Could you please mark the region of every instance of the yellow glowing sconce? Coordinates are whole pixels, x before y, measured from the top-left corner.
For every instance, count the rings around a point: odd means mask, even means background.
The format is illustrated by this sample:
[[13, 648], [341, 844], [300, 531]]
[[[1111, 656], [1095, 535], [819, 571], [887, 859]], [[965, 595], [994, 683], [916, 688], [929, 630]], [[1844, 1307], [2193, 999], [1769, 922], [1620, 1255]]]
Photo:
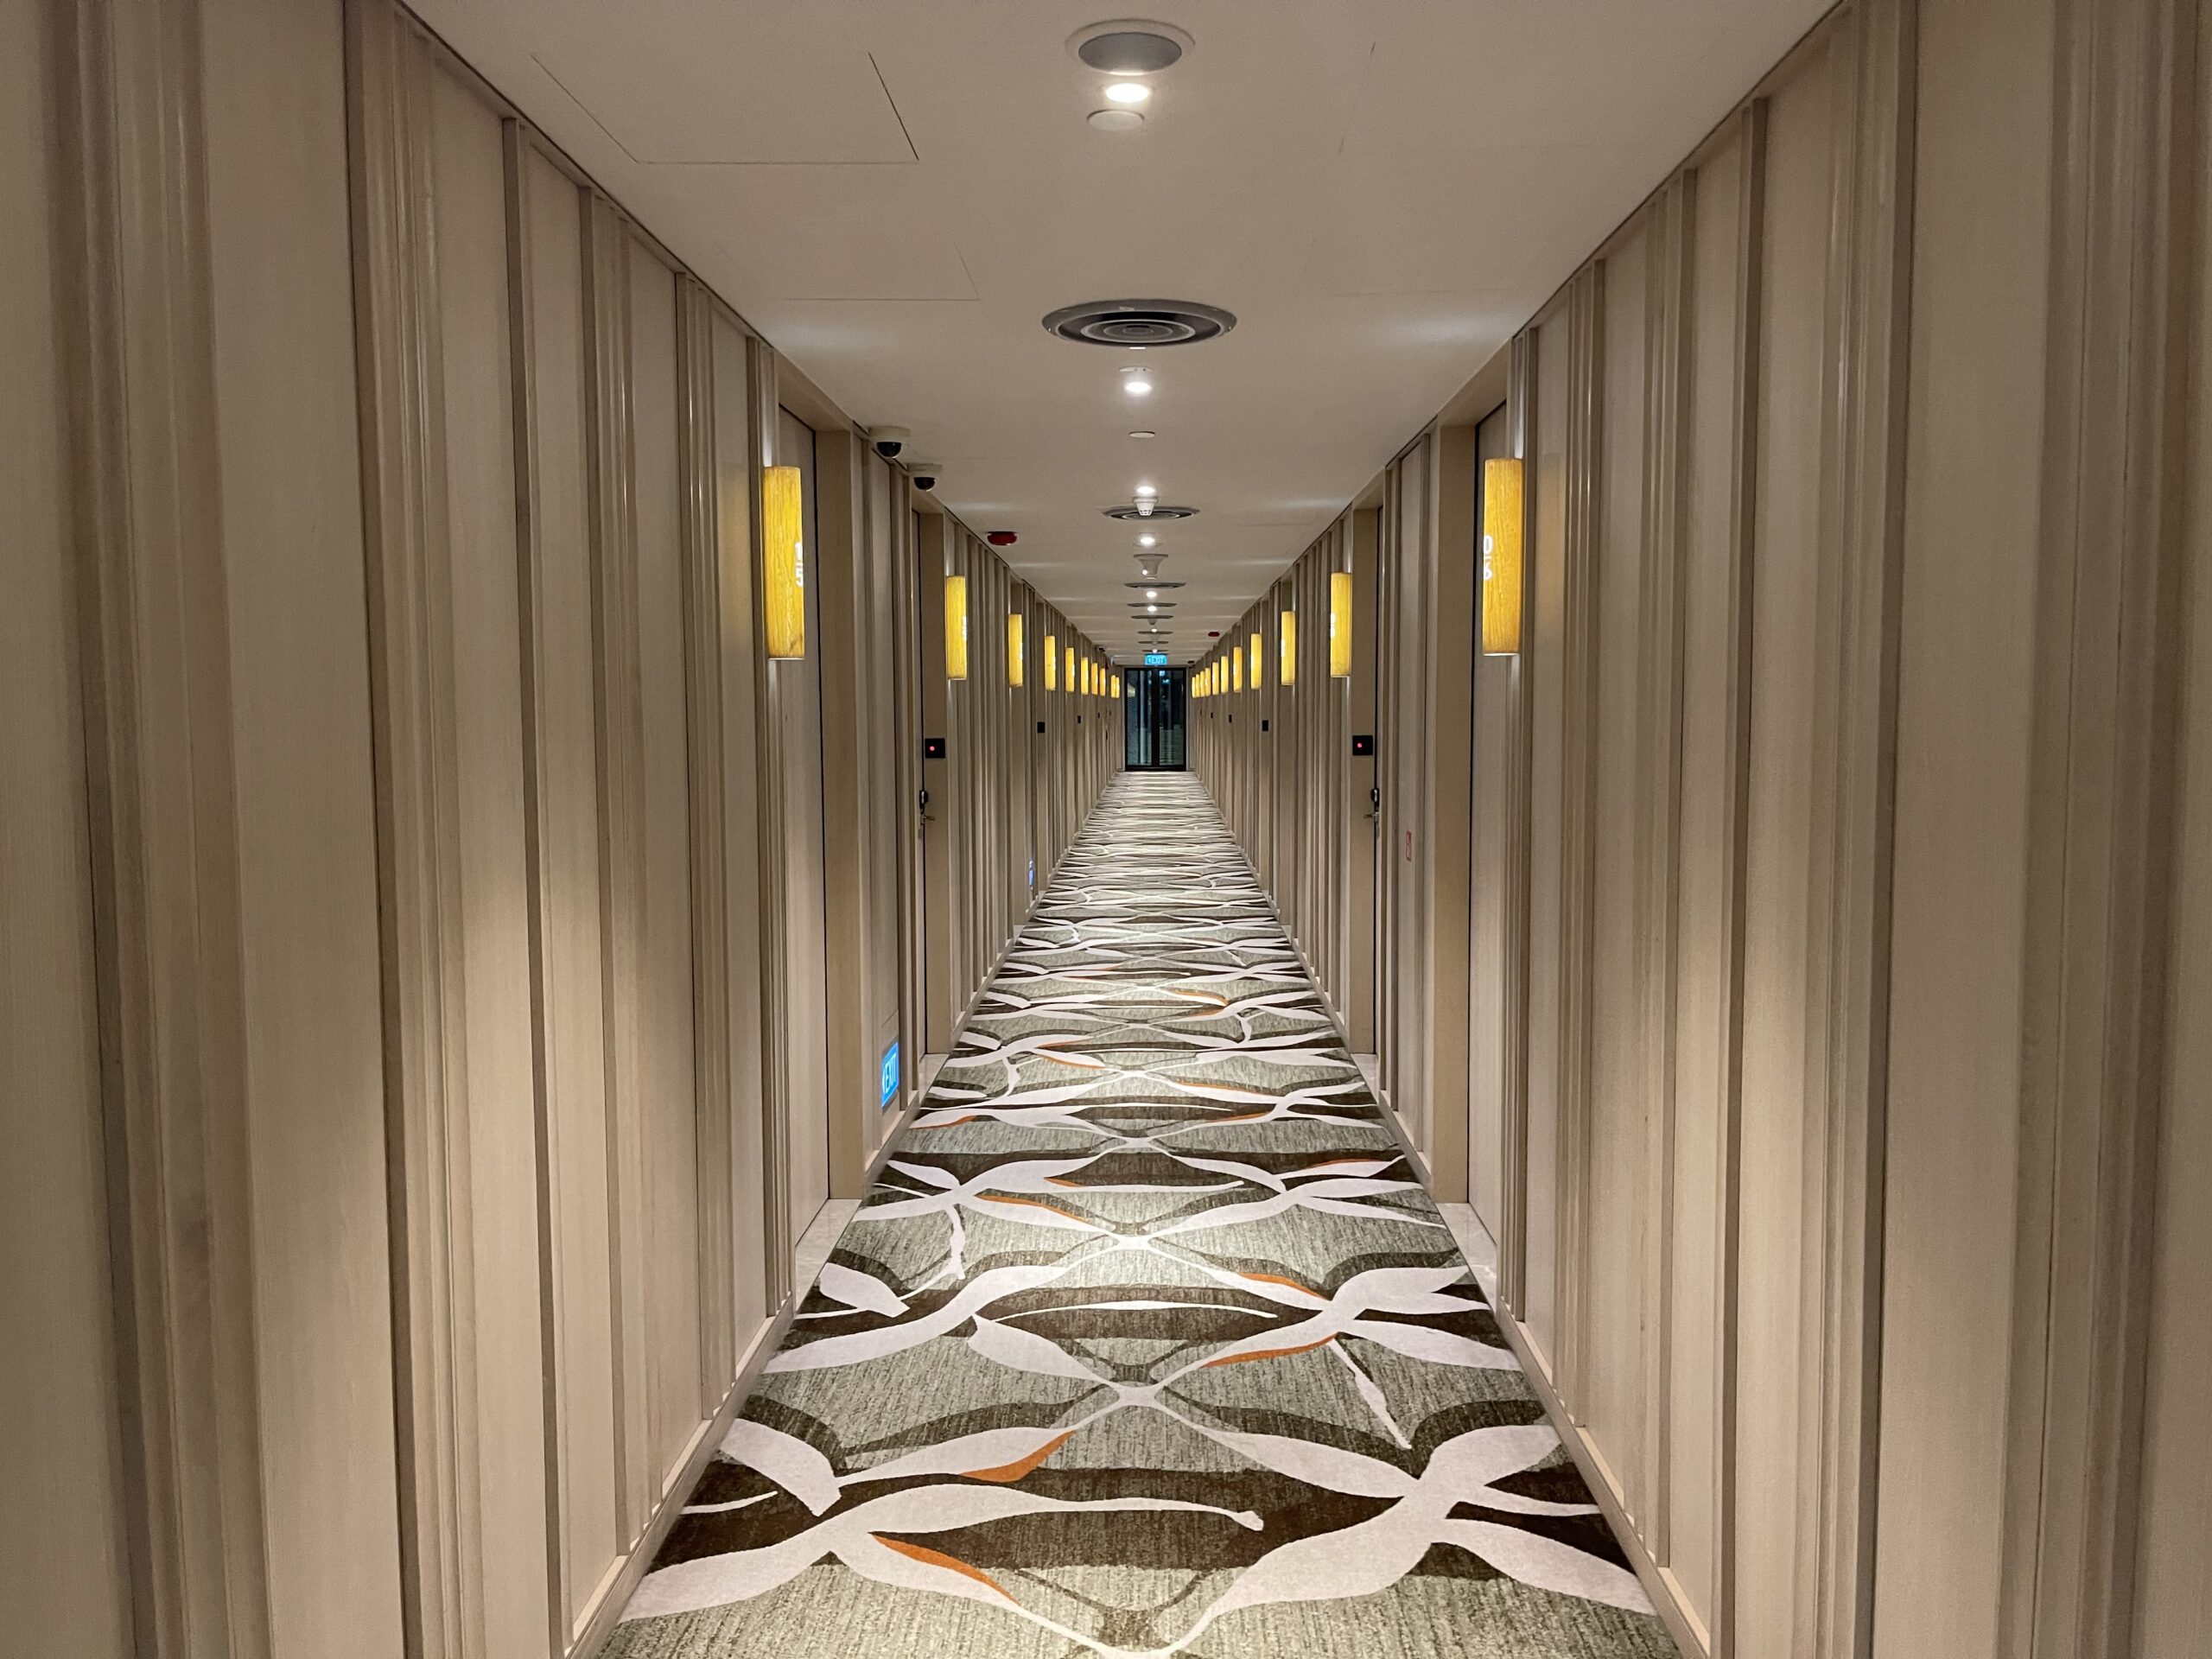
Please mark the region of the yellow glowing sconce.
[[1122, 696], [1122, 677], [1117, 673], [1111, 676], [1110, 682], [1110, 699], [1120, 700]]
[[1045, 636], [1043, 651], [1045, 674], [1045, 690], [1052, 691], [1058, 690], [1058, 661], [1056, 636], [1049, 632]]
[[801, 658], [807, 653], [804, 604], [804, 506], [800, 470], [796, 466], [772, 466], [764, 469], [762, 505], [765, 547], [763, 583], [767, 653], [774, 658]]
[[963, 682], [969, 676], [969, 626], [966, 577], [951, 574], [944, 578], [944, 637], [947, 679]]
[[1352, 574], [1341, 571], [1332, 573], [1330, 582], [1329, 643], [1330, 672], [1332, 678], [1349, 678], [1352, 667]]
[[1076, 658], [1072, 646], [1065, 650], [1065, 683], [1068, 690], [1071, 694], [1077, 690]]
[[1484, 477], [1484, 519], [1482, 545], [1482, 651], [1488, 655], [1517, 655], [1521, 648], [1523, 554], [1523, 463], [1517, 458], [1497, 458], [1485, 461]]
[[1020, 688], [1025, 683], [1024, 618], [1019, 613], [1009, 613], [1007, 619], [1007, 683], [1010, 688]]
[[1297, 639], [1297, 617], [1294, 610], [1286, 608], [1279, 613], [1279, 662], [1278, 683], [1283, 686], [1292, 686], [1295, 683]]
[[1233, 650], [1228, 660], [1230, 666], [1230, 690], [1234, 692], [1242, 692], [1243, 689], [1243, 652]]
[[1263, 661], [1262, 633], [1255, 628], [1250, 633], [1249, 639], [1249, 667], [1248, 672], [1249, 682], [1254, 690], [1261, 690], [1263, 683]]

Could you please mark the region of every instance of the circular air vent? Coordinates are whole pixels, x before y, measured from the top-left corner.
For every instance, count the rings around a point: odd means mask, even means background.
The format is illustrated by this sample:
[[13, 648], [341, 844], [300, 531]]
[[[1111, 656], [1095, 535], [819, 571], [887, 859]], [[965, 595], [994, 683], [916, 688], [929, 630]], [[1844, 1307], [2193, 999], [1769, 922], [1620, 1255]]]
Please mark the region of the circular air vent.
[[1089, 67], [1111, 75], [1129, 76], [1157, 73], [1173, 67], [1195, 44], [1190, 34], [1172, 25], [1147, 20], [1127, 19], [1093, 23], [1076, 31], [1067, 42], [1071, 54]]
[[1090, 302], [1057, 309], [1042, 318], [1043, 326], [1058, 337], [1073, 341], [1109, 346], [1158, 348], [1200, 342], [1225, 334], [1236, 326], [1236, 318], [1225, 309], [1194, 302], [1155, 299]]
[[1119, 520], [1132, 521], [1148, 518], [1157, 520], [1185, 519], [1196, 516], [1198, 510], [1193, 507], [1162, 504], [1154, 505], [1147, 512], [1133, 503], [1104, 509], [1104, 516]]

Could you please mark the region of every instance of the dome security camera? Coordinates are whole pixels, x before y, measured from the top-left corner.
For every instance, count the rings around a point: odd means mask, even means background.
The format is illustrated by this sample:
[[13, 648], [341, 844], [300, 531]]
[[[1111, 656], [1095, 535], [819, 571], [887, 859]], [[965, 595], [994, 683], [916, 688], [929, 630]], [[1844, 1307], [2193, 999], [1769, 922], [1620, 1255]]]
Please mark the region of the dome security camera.
[[878, 454], [887, 461], [896, 459], [912, 435], [908, 429], [897, 426], [880, 426], [869, 429], [868, 435]]
[[939, 468], [936, 463], [916, 461], [911, 470], [911, 480], [914, 488], [921, 493], [930, 493], [936, 487]]

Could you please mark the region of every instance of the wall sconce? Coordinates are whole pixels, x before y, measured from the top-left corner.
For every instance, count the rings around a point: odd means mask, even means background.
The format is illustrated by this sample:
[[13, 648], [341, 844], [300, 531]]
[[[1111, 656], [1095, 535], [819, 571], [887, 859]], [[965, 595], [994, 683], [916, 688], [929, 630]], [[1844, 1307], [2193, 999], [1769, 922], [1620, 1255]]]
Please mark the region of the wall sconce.
[[1287, 687], [1295, 684], [1297, 619], [1295, 610], [1286, 608], [1281, 612], [1279, 620], [1280, 640], [1278, 683]]
[[1024, 619], [1019, 613], [1010, 613], [1007, 619], [1007, 683], [1010, 688], [1020, 688], [1025, 683]]
[[963, 682], [969, 676], [969, 634], [966, 577], [951, 574], [944, 578], [944, 637], [947, 679]]
[[1069, 691], [1072, 693], [1077, 690], [1076, 658], [1073, 648], [1070, 647], [1065, 650], [1065, 682]]
[[1110, 696], [1112, 700], [1120, 700], [1122, 696], [1122, 677], [1115, 673], [1110, 678]]
[[1255, 628], [1249, 636], [1249, 664], [1248, 677], [1251, 689], [1255, 691], [1263, 686], [1263, 661], [1262, 633]]
[[1233, 650], [1228, 660], [1230, 666], [1231, 691], [1242, 693], [1243, 688], [1243, 652]]
[[763, 571], [766, 648], [771, 658], [802, 658], [807, 654], [804, 579], [804, 506], [801, 473], [797, 466], [772, 466], [763, 469], [762, 498], [765, 553]]
[[1058, 660], [1056, 635], [1047, 632], [1044, 640], [1045, 690], [1049, 692], [1058, 690]]
[[1482, 547], [1482, 650], [1485, 655], [1517, 655], [1521, 648], [1523, 519], [1523, 462], [1516, 457], [1487, 460], [1484, 472], [1484, 521]]
[[1332, 678], [1349, 678], [1352, 670], [1352, 632], [1353, 576], [1348, 570], [1331, 573], [1329, 626], [1330, 671]]

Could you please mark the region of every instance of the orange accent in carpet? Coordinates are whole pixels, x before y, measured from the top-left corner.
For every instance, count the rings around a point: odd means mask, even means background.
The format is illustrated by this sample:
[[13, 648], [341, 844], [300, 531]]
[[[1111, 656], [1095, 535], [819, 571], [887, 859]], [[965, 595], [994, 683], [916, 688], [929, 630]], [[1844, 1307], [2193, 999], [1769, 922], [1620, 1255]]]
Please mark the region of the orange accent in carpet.
[[989, 1577], [978, 1569], [952, 1556], [924, 1547], [880, 1535], [870, 1534], [871, 1537], [887, 1548], [918, 1561], [953, 1571], [982, 1584], [1010, 1600], [1011, 1597]]
[[1043, 1463], [1051, 1454], [1072, 1436], [1072, 1430], [1055, 1437], [1029, 1456], [995, 1467], [960, 1471], [969, 1478], [1004, 1484], [1020, 1480]]

